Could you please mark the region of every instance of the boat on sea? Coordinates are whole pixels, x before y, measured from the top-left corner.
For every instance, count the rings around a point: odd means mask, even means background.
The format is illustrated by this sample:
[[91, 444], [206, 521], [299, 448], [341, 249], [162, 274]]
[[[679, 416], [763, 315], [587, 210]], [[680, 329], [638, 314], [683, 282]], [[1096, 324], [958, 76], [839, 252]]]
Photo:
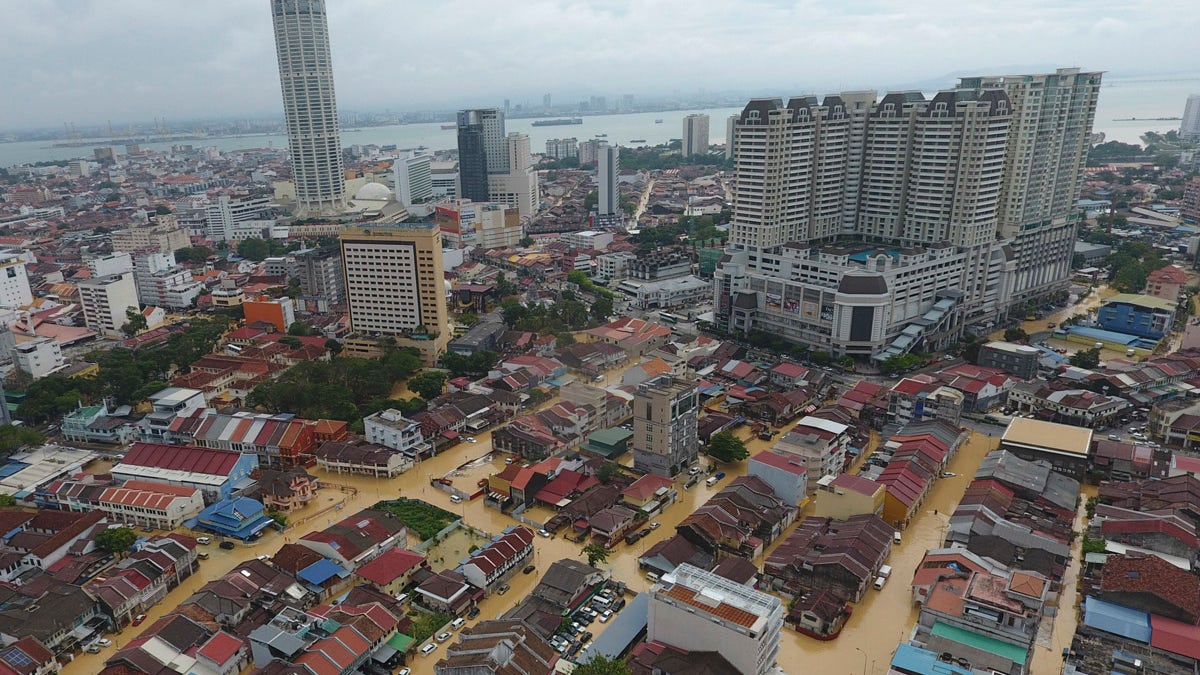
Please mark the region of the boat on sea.
[[659, 118], [655, 120], [655, 124], [659, 124], [663, 123], [663, 119], [661, 118]]
[[536, 120], [531, 123], [532, 127], [567, 125], [579, 125], [583, 123], [582, 118], [574, 117], [576, 118], [544, 119]]
[[454, 130], [458, 127], [457, 126], [456, 124], [443, 124], [439, 127], [443, 130]]
[[628, 142], [632, 143], [646, 143], [646, 139], [633, 139]]
[[605, 133], [600, 133], [595, 135], [596, 138], [607, 138], [607, 134]]

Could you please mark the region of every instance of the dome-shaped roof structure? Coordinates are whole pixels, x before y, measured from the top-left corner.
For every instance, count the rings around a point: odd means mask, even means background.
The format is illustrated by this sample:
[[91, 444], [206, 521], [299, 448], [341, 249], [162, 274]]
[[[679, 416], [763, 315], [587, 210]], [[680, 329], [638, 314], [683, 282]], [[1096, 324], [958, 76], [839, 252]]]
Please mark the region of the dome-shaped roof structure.
[[360, 201], [389, 201], [392, 197], [392, 191], [384, 185], [379, 183], [367, 183], [358, 190], [355, 195], [353, 200]]

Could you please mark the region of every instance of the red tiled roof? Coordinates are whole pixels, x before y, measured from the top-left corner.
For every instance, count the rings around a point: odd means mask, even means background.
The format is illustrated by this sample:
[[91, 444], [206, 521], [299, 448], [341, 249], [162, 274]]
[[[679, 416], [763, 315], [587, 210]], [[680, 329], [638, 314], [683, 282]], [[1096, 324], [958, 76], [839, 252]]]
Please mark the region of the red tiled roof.
[[244, 645], [243, 641], [223, 631], [218, 631], [198, 650], [199, 654], [218, 664], [226, 664]]
[[1101, 593], [1147, 593], [1156, 597], [1157, 601], [1173, 608], [1193, 622], [1200, 616], [1200, 579], [1193, 575], [1154, 555], [1130, 555], [1109, 555], [1102, 569], [1100, 587]]
[[124, 464], [187, 471], [212, 475], [228, 476], [242, 455], [237, 452], [188, 446], [177, 446], [152, 443], [137, 442], [132, 445], [119, 465]]
[[673, 584], [670, 588], [664, 589], [663, 593], [669, 597], [688, 604], [707, 613], [747, 628], [752, 627], [759, 618], [751, 613], [723, 602], [713, 605], [697, 599], [699, 592], [678, 584]]
[[1185, 623], [1150, 613], [1151, 633], [1151, 646], [1195, 659], [1200, 659], [1200, 626]]
[[661, 487], [669, 487], [674, 483], [669, 479], [652, 474], [646, 474], [637, 480], [622, 492], [625, 497], [642, 501], [651, 498]]
[[357, 575], [378, 585], [385, 585], [404, 575], [425, 561], [425, 557], [417, 553], [398, 547], [389, 550], [380, 556], [360, 567], [356, 571]]

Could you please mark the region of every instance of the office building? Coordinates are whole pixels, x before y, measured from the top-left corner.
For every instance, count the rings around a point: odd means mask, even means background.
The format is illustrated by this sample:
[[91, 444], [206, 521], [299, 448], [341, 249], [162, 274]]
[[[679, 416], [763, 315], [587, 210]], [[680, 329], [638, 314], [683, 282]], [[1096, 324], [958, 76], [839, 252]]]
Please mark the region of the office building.
[[457, 118], [460, 182], [460, 194], [465, 198], [475, 201], [488, 201], [488, 174], [505, 174], [509, 172], [509, 148], [506, 142], [504, 116], [502, 111], [492, 108], [459, 111]]
[[272, 227], [275, 221], [270, 216], [272, 206], [270, 199], [265, 197], [234, 199], [228, 195], [220, 195], [214, 203], [210, 203], [205, 210], [206, 237], [212, 242], [233, 241], [237, 239], [236, 232], [240, 229], [262, 230]]
[[598, 160], [599, 150], [603, 142], [596, 139], [590, 139], [579, 144], [578, 149], [579, 163], [580, 167], [596, 164]]
[[345, 182], [325, 4], [324, 0], [272, 0], [271, 4], [284, 110], [297, 204], [304, 212], [338, 212], [346, 205]]
[[204, 289], [203, 284], [194, 280], [189, 270], [177, 264], [174, 253], [149, 250], [135, 253], [133, 257], [133, 273], [139, 302], [143, 305], [160, 307], [170, 309], [183, 309], [191, 307]]
[[663, 375], [639, 384], [633, 400], [634, 430], [633, 444], [634, 466], [637, 471], [672, 477], [696, 460], [698, 453], [698, 394], [695, 384], [669, 375]]
[[739, 115], [731, 115], [727, 120], [726, 128], [725, 151], [725, 159], [729, 160], [733, 158], [733, 154], [736, 125], [739, 119]]
[[576, 138], [555, 139], [546, 140], [546, 155], [552, 159], [560, 160], [579, 156], [578, 142]]
[[131, 308], [137, 311], [138, 307], [136, 284], [132, 273], [128, 272], [123, 274], [97, 277], [79, 281], [77, 285], [79, 290], [80, 302], [86, 325], [90, 329], [106, 337], [124, 338], [121, 328], [128, 322], [127, 310]]
[[48, 337], [37, 337], [18, 344], [12, 349], [12, 358], [16, 367], [36, 380], [53, 373], [65, 367], [66, 363], [61, 351], [61, 347], [55, 339]]
[[442, 236], [444, 245], [449, 248], [480, 247], [486, 249], [508, 248], [518, 246], [523, 234], [519, 211], [516, 207], [498, 203], [478, 203], [456, 200], [439, 203], [435, 208], [434, 217]]
[[411, 153], [403, 157], [396, 159], [393, 165], [393, 176], [396, 197], [401, 204], [406, 207], [430, 200], [433, 196], [432, 155]]
[[980, 348], [977, 361], [979, 366], [998, 369], [1016, 376], [1024, 380], [1031, 380], [1037, 377], [1041, 355], [1040, 349], [1032, 346], [1000, 341], [992, 341], [985, 344]]
[[528, 135], [514, 132], [504, 137], [505, 165], [507, 169], [503, 172], [489, 172], [487, 177], [488, 189], [488, 201], [509, 205], [517, 208], [521, 218], [528, 219], [538, 211], [538, 175], [532, 164], [530, 149], [530, 141]]
[[598, 198], [597, 212], [600, 217], [609, 217], [617, 215], [620, 211], [618, 181], [620, 171], [619, 154], [619, 146], [604, 144], [599, 149], [597, 168]]
[[780, 636], [785, 612], [782, 601], [776, 597], [684, 562], [672, 572], [666, 574], [650, 590], [646, 641], [670, 645], [689, 652], [717, 652], [739, 672], [748, 675], [764, 675], [772, 670], [779, 651]]
[[90, 276], [95, 277], [127, 273], [133, 270], [132, 255], [123, 251], [90, 258], [86, 262]]
[[371, 337], [395, 336], [399, 345], [420, 347], [423, 354], [434, 359], [443, 352], [450, 337], [447, 315], [445, 283], [443, 270], [441, 233], [435, 223], [403, 223], [399, 224], [364, 224], [342, 228], [340, 238], [345, 286], [351, 329], [360, 336]]
[[365, 436], [368, 442], [383, 446], [407, 455], [411, 459], [420, 454], [426, 454], [430, 449], [430, 445], [425, 439], [420, 424], [405, 417], [401, 411], [389, 408], [367, 416], [363, 420]]
[[[892, 92], [877, 100], [874, 92], [849, 92], [824, 98], [762, 99], [749, 102], [734, 126], [735, 188], [731, 242], [715, 274], [718, 321], [737, 332], [764, 330], [830, 352], [883, 359], [912, 351], [944, 349], [958, 339], [965, 323], [1000, 322], [1020, 299], [1060, 288], [1068, 279], [1074, 232], [1071, 207], [1078, 197], [1083, 156], [1090, 131], [1099, 74], [1065, 70], [1028, 78], [1069, 101], [1043, 105], [1014, 78], [967, 78], [960, 89], [939, 92], [929, 101], [919, 92]], [[1046, 130], [1034, 133], [1038, 119]]]
[[32, 259], [31, 254], [19, 250], [9, 249], [0, 251], [0, 308], [7, 308], [14, 309], [26, 306], [32, 303], [33, 297], [26, 266]]
[[186, 230], [180, 226], [176, 216], [159, 216], [151, 223], [114, 231], [110, 236], [114, 252], [129, 252], [153, 249], [165, 252], [172, 252], [190, 246], [190, 240]]
[[709, 116], [704, 114], [689, 114], [682, 121], [682, 134], [681, 157], [689, 157], [695, 155], [707, 155], [709, 146]]
[[1200, 140], [1200, 94], [1195, 94], [1189, 96], [1186, 102], [1180, 128], [1180, 136], [1185, 140]]
[[1102, 73], [1069, 68], [1046, 74], [963, 78], [958, 87], [982, 93], [995, 88], [1006, 93], [1013, 111], [1009, 128], [1004, 175], [998, 217], [998, 235], [1008, 242], [1015, 259], [1016, 269], [1010, 283], [1013, 303], [1021, 303], [1053, 291], [1065, 289], [1070, 277], [1070, 268], [1079, 214], [1078, 204], [1101, 81]]
[[302, 295], [326, 299], [331, 305], [340, 305], [344, 299], [344, 278], [340, 248], [325, 247], [297, 252], [295, 256], [294, 271], [299, 280]]

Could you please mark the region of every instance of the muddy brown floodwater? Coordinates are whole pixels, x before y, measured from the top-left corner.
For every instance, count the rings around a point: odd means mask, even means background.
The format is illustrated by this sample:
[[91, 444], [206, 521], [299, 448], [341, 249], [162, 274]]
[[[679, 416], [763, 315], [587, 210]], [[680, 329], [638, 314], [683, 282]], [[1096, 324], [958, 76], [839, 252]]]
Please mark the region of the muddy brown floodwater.
[[[354, 488], [357, 492], [326, 488], [316, 502], [289, 516], [294, 525], [284, 533], [271, 532], [257, 542], [226, 551], [214, 546], [202, 547], [212, 557], [200, 563], [200, 570], [149, 611], [146, 623], [113, 636], [114, 645], [95, 655], [85, 654], [62, 670], [67, 675], [83, 675], [99, 671], [107, 658], [208, 581], [221, 577], [239, 562], [260, 555], [271, 555], [282, 545], [378, 501], [401, 496], [426, 500], [461, 516], [474, 528], [495, 534], [516, 522], [483, 504], [481, 500], [453, 505], [448, 494], [429, 487], [429, 477], [455, 472], [450, 478], [463, 490], [473, 492], [478, 480], [504, 467], [504, 455], [492, 453], [490, 432], [476, 435], [477, 443], [462, 443], [392, 479], [330, 474], [319, 469], [312, 470], [322, 481]], [[882, 591], [869, 590], [837, 640], [822, 643], [785, 628], [778, 663], [789, 673], [884, 673], [897, 643], [910, 633], [917, 615], [908, 582], [926, 549], [941, 546], [950, 514], [984, 455], [998, 443], [998, 439], [975, 433], [946, 468], [958, 476], [936, 481], [924, 509], [903, 534], [903, 544], [893, 551], [889, 564], [894, 568], [892, 580]], [[662, 526], [633, 545], [618, 545], [603, 566], [637, 592], [645, 592], [650, 584], [637, 569], [636, 559], [657, 542], [672, 535], [677, 524], [735, 476], [745, 475], [745, 462], [720, 467], [728, 476], [711, 489], [701, 483], [688, 490], [679, 489], [681, 499], [657, 519]], [[550, 563], [562, 558], [581, 558], [581, 546], [559, 537], [535, 539], [535, 574], [518, 574], [510, 580], [511, 590], [503, 596], [495, 595], [482, 600], [480, 619], [495, 617], [508, 610], [531, 590]], [[413, 672], [420, 675], [433, 673], [433, 665], [446, 651], [441, 644], [429, 657], [412, 657]], [[752, 438], [745, 428], [741, 431], [752, 453], [770, 446], [771, 442]], [[342, 511], [331, 508], [345, 500]], [[604, 624], [594, 624], [593, 630], [606, 628]]]

